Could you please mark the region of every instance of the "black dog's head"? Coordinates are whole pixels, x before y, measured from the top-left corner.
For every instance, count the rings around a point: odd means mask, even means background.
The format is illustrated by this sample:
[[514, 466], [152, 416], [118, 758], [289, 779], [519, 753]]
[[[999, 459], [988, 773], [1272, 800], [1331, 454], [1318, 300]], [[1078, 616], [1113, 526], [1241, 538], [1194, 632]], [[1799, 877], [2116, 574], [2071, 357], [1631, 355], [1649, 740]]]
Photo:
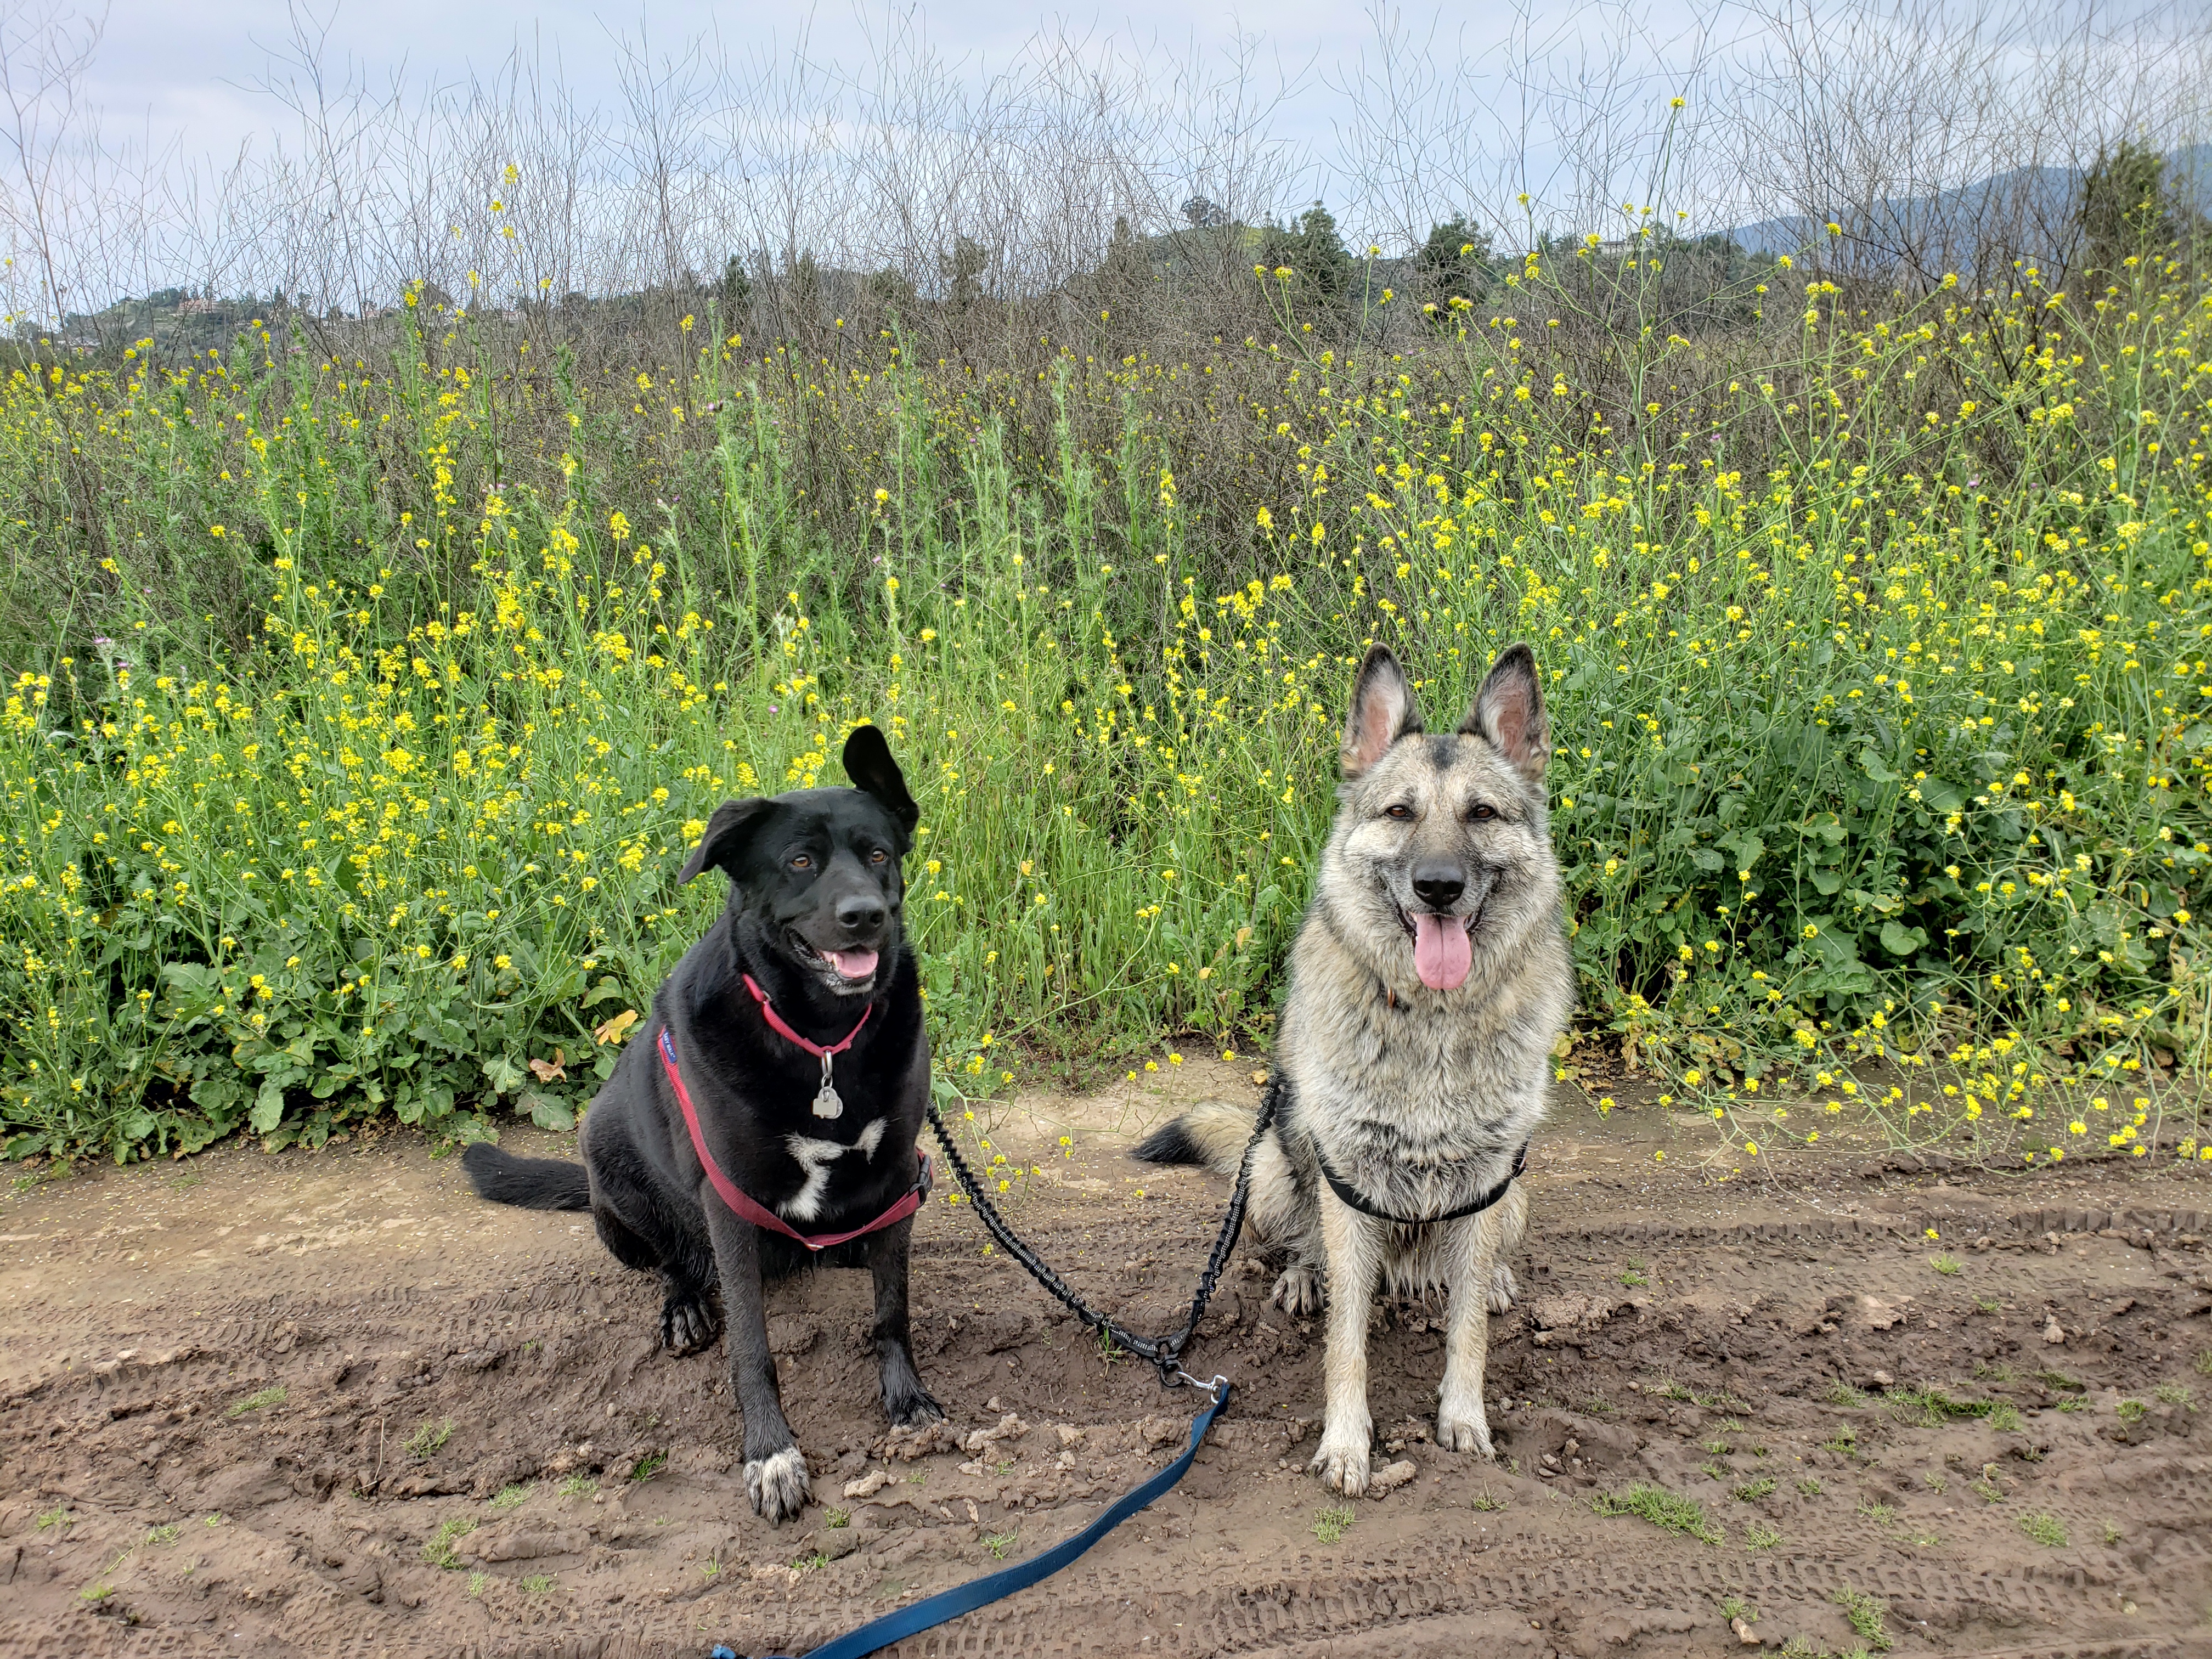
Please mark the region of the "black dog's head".
[[687, 882], [710, 866], [721, 868], [732, 880], [732, 905], [765, 948], [781, 954], [822, 988], [839, 997], [866, 997], [876, 989], [881, 959], [900, 943], [903, 890], [901, 864], [920, 814], [880, 730], [866, 725], [853, 731], [843, 749], [843, 765], [857, 787], [805, 789], [775, 797], [725, 802], [716, 809], [678, 878]]

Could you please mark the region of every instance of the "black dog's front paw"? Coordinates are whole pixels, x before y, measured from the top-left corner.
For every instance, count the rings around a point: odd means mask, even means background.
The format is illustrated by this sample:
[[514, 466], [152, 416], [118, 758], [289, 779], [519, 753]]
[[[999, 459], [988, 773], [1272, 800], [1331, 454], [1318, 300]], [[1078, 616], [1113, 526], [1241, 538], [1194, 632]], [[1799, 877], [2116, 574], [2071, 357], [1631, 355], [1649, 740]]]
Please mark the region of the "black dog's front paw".
[[810, 1476], [802, 1451], [793, 1444], [768, 1457], [747, 1461], [744, 1471], [748, 1495], [755, 1511], [774, 1524], [799, 1516], [811, 1494]]
[[887, 1393], [884, 1401], [884, 1415], [892, 1426], [903, 1429], [916, 1428], [944, 1418], [946, 1414], [939, 1401], [916, 1380], [910, 1389], [894, 1397]]
[[712, 1344], [721, 1330], [719, 1314], [703, 1292], [671, 1292], [665, 1301], [661, 1315], [660, 1334], [663, 1345], [671, 1354], [681, 1357], [699, 1352]]

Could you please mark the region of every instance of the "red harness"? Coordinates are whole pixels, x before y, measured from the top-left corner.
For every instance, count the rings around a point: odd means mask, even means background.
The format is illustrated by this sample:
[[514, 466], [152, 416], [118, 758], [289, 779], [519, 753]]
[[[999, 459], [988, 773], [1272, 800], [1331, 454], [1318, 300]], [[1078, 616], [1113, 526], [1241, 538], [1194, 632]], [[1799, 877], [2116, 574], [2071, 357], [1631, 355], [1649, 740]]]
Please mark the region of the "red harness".
[[[662, 1064], [685, 1120], [694, 1149], [712, 1185], [729, 1209], [743, 1220], [790, 1238], [815, 1253], [891, 1225], [916, 1213], [930, 1186], [931, 1169], [928, 1155], [918, 1148], [919, 1173], [916, 1183], [878, 1217], [859, 1227], [833, 1235], [808, 1235], [799, 1231], [739, 1188], [714, 1158], [705, 1145], [696, 1108], [680, 1072], [669, 1030], [664, 1024], [659, 1035], [658, 1045]], [[779, 1030], [818, 1054], [822, 1050], [796, 1036], [770, 1013], [770, 1019]], [[842, 1051], [858, 1033], [858, 1027], [836, 1051]], [[763, 997], [763, 1012], [769, 1012]]]

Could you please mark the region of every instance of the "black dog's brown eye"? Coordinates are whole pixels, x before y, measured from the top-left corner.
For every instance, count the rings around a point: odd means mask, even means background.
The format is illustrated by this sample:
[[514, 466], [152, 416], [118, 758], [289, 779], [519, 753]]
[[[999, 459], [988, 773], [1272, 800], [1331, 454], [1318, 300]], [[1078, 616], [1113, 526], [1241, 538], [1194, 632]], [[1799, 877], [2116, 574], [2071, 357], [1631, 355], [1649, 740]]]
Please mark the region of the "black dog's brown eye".
[[880, 865], [886, 861], [887, 854], [882, 849], [878, 848], [871, 853], [870, 862], [873, 865]]
[[1402, 804], [1395, 804], [1386, 809], [1386, 816], [1391, 818], [1402, 821], [1411, 819], [1414, 815], [1411, 808]]
[[1495, 810], [1487, 804], [1477, 804], [1471, 811], [1469, 816], [1473, 820], [1480, 822], [1492, 820], [1497, 817]]
[[790, 862], [793, 869], [805, 869], [811, 867], [812, 861], [810, 856], [802, 854], [794, 855]]

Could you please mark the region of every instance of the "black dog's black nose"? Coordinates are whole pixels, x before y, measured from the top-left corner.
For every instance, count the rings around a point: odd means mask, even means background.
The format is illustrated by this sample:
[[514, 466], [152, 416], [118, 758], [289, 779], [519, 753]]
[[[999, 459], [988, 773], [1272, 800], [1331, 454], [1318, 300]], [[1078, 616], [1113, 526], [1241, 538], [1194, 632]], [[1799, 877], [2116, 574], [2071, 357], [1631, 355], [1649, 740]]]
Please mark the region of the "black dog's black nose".
[[886, 908], [881, 900], [872, 896], [856, 896], [842, 899], [836, 906], [836, 917], [841, 927], [854, 932], [881, 927], [885, 920]]
[[1433, 910], [1445, 910], [1456, 902], [1463, 892], [1466, 884], [1463, 872], [1455, 866], [1430, 866], [1419, 869], [1413, 874], [1412, 884], [1415, 895], [1420, 902]]

